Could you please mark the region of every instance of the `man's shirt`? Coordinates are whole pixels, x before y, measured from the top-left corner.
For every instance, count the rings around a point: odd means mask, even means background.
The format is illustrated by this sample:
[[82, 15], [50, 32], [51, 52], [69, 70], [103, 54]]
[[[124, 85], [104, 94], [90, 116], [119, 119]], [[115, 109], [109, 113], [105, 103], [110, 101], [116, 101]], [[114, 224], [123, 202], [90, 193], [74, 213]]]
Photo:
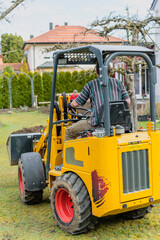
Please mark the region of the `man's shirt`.
[[[99, 121], [98, 120], [98, 116], [100, 112], [101, 108], [104, 103], [104, 102], [101, 85], [100, 84], [100, 79], [98, 78], [87, 83], [82, 90], [80, 94], [75, 100], [79, 105], [83, 106], [89, 98], [90, 99], [91, 107], [91, 125], [94, 126], [98, 125]], [[121, 100], [125, 100], [129, 98], [129, 96], [123, 83], [117, 79], [113, 78], [109, 78], [109, 100], [112, 101]]]

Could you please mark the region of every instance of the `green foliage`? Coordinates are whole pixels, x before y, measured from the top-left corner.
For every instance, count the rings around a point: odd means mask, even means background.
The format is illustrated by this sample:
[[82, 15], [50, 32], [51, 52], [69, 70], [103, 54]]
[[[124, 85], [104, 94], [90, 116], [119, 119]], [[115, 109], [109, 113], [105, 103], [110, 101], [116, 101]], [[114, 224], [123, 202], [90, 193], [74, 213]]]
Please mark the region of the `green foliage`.
[[17, 75], [14, 73], [13, 73], [10, 78], [11, 79], [12, 93], [12, 107], [16, 108], [20, 106], [19, 101], [19, 84]]
[[35, 73], [34, 78], [33, 76], [34, 82], [33, 80], [34, 88], [34, 95], [38, 95], [38, 102], [42, 102], [43, 100], [43, 87], [42, 78], [40, 74], [39, 73]]
[[66, 93], [68, 93], [72, 92], [71, 78], [72, 80], [71, 74], [68, 70], [67, 73], [66, 71], [64, 75], [65, 89]]
[[65, 77], [65, 72], [61, 71], [57, 74], [56, 89], [56, 93], [61, 93], [65, 91], [66, 93], [66, 86], [64, 81]]
[[3, 62], [6, 63], [20, 63], [24, 57], [23, 50], [22, 52], [23, 40], [21, 36], [20, 36], [9, 34], [2, 34], [1, 38], [2, 50], [1, 48], [3, 58]]
[[28, 74], [31, 78], [35, 75], [30, 71], [29, 70]]
[[25, 59], [24, 57], [22, 67], [20, 69], [21, 72], [28, 73], [28, 69], [27, 64]]
[[3, 100], [2, 96], [3, 92], [3, 76], [0, 76], [0, 109], [4, 108], [3, 107], [3, 103], [2, 100]]
[[43, 85], [43, 89], [44, 101], [49, 101], [51, 100], [51, 96], [52, 82], [52, 75], [48, 72], [43, 72], [42, 77]]
[[31, 100], [31, 82], [29, 77], [25, 74], [20, 73], [18, 77], [19, 79], [19, 104], [22, 106], [30, 106], [32, 105]]
[[76, 83], [76, 88], [78, 92], [80, 92], [86, 83], [85, 78], [86, 74], [85, 76], [85, 71], [83, 70], [79, 72], [78, 77], [78, 78], [75, 83]]
[[7, 66], [6, 66], [2, 69], [2, 73], [8, 72], [6, 73], [11, 74], [15, 71], [14, 70], [13, 67], [9, 65]]
[[77, 72], [76, 70], [72, 72], [72, 81], [71, 79], [72, 83], [72, 91], [71, 91], [72, 93], [74, 89], [78, 89], [77, 88], [76, 84], [79, 77], [79, 75], [78, 70]]
[[[37, 72], [33, 74], [32, 72], [27, 73], [21, 73], [17, 76], [14, 72], [11, 75], [7, 72], [5, 72], [5, 77], [1, 76], [0, 79], [0, 108], [5, 108], [9, 107], [9, 103], [8, 98], [9, 98], [8, 89], [8, 83], [7, 78], [11, 79], [12, 97], [12, 106], [16, 108], [20, 106], [32, 106], [31, 95], [31, 77], [33, 80], [34, 90], [34, 94], [38, 96], [38, 102], [47, 101], [51, 101], [52, 78], [52, 74], [48, 72], [43, 72], [42, 76]], [[86, 83], [91, 80], [96, 78], [96, 73], [92, 71], [84, 71], [84, 70], [80, 72], [76, 71], [71, 73], [67, 71], [66, 73], [62, 71], [57, 74], [56, 93], [60, 93], [64, 92], [68, 93], [72, 93], [75, 88], [79, 93]]]
[[9, 98], [8, 83], [8, 77], [6, 76], [8, 74], [5, 74], [4, 76], [3, 74], [2, 83], [3, 81], [3, 85], [2, 100], [3, 108], [8, 108], [9, 106]]

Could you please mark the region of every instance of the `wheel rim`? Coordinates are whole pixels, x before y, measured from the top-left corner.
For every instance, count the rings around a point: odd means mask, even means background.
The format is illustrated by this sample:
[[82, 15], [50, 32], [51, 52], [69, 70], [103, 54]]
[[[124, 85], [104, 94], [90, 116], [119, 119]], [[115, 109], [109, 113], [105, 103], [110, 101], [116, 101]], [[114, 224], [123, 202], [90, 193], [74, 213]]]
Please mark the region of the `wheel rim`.
[[23, 194], [23, 186], [22, 173], [20, 169], [19, 170], [19, 182], [20, 192], [22, 196]]
[[59, 217], [63, 222], [67, 223], [71, 222], [72, 218], [73, 218], [74, 212], [73, 203], [71, 197], [69, 193], [66, 189], [62, 188], [60, 189], [56, 192], [55, 201], [55, 205], [57, 213]]

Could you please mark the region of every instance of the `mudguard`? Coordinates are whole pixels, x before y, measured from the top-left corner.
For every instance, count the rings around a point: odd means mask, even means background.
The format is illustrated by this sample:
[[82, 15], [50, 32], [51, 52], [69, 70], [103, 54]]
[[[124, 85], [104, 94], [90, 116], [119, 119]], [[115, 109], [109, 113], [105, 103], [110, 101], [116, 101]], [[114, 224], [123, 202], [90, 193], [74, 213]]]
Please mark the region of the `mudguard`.
[[45, 188], [46, 187], [46, 183], [45, 179], [44, 170], [41, 157], [39, 153], [31, 152], [27, 152], [29, 153], [25, 153], [21, 154], [21, 160], [23, 165], [24, 171], [25, 180], [26, 186], [26, 190], [29, 191], [39, 191]]

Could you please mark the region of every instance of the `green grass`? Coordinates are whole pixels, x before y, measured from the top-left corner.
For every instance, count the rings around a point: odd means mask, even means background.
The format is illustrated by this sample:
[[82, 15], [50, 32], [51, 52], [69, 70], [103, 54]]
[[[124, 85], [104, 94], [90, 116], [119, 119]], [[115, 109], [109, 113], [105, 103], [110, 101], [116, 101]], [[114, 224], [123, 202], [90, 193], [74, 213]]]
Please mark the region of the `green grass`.
[[[36, 240], [65, 239], [100, 240], [115, 239], [113, 240], [142, 239], [160, 239], [160, 214], [159, 205], [156, 205], [151, 214], [146, 215], [146, 217], [140, 220], [128, 221], [118, 216], [114, 216], [109, 218], [103, 218], [99, 219], [99, 223], [95, 230], [90, 231], [89, 233], [78, 236], [71, 236], [60, 230], [56, 225], [55, 221], [52, 217], [52, 212], [50, 206], [49, 198], [50, 194], [48, 188], [45, 188], [43, 202], [40, 204], [27, 206], [27, 205], [22, 204], [19, 195], [17, 172], [17, 166], [10, 167], [7, 152], [5, 145], [7, 139], [10, 133], [24, 127], [29, 127], [37, 125], [45, 125], [48, 116], [37, 112], [27, 112], [25, 113], [0, 114], [0, 121], [3, 125], [0, 129], [0, 240]], [[141, 122], [140, 124], [145, 128], [145, 123]]]

